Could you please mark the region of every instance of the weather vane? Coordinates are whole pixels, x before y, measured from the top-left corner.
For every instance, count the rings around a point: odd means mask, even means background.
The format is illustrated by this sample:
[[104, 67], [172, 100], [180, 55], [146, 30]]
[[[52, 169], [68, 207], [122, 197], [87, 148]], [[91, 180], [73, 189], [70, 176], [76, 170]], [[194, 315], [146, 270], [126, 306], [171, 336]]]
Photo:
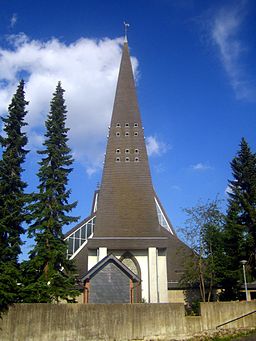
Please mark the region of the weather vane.
[[130, 25], [128, 23], [124, 22], [125, 37], [124, 41], [127, 42], [127, 32], [128, 28]]

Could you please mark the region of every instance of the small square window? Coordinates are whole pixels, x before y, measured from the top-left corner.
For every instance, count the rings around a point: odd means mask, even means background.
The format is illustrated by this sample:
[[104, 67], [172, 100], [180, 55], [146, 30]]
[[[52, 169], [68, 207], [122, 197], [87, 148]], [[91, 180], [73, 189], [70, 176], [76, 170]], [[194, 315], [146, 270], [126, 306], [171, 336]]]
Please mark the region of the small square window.
[[125, 127], [129, 127], [129, 123], [125, 123]]
[[129, 136], [129, 132], [125, 132], [125, 136]]
[[135, 157], [134, 161], [137, 162], [139, 162], [139, 157]]
[[121, 127], [120, 123], [118, 123], [117, 122], [116, 127]]
[[125, 160], [125, 162], [130, 162], [130, 158], [128, 157], [126, 157]]
[[119, 154], [120, 154], [120, 149], [116, 149], [116, 153]]
[[125, 149], [125, 153], [128, 154], [130, 153], [130, 150], [129, 149]]
[[134, 136], [138, 136], [138, 132], [134, 132]]
[[119, 137], [120, 136], [120, 132], [116, 132], [116, 136]]
[[138, 127], [138, 123], [134, 123], [134, 127]]
[[135, 151], [135, 154], [139, 154], [139, 149], [135, 149], [134, 153]]
[[120, 162], [120, 157], [116, 157], [116, 162]]

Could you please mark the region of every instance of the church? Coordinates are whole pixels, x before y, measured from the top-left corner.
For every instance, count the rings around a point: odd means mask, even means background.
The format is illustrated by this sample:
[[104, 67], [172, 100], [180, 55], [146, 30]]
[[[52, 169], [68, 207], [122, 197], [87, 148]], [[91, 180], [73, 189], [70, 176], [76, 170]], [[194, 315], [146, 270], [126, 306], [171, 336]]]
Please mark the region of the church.
[[184, 262], [186, 255], [190, 255], [191, 251], [177, 236], [153, 187], [146, 148], [144, 133], [136, 91], [127, 38], [125, 36], [111, 121], [109, 130], [101, 184], [95, 192], [90, 215], [64, 235], [68, 245], [68, 257], [75, 261], [82, 290], [79, 302], [88, 303], [135, 303], [146, 302], [153, 303], [184, 302], [183, 290], [180, 286], [179, 281], [184, 271]]

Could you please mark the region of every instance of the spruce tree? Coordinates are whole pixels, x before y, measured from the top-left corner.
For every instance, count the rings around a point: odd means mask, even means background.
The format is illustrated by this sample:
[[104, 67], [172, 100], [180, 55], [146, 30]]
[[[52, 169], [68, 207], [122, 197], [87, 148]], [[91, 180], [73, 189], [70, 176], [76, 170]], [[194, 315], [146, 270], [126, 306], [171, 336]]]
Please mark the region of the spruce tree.
[[29, 103], [25, 101], [24, 90], [24, 81], [22, 80], [19, 84], [16, 92], [8, 108], [8, 115], [2, 119], [4, 126], [3, 131], [6, 133], [0, 137], [0, 142], [2, 149], [2, 157], [0, 161], [0, 311], [4, 311], [11, 304], [19, 301], [21, 276], [20, 275], [20, 268], [18, 258], [21, 252], [21, 244], [22, 246], [21, 236], [24, 232], [22, 225], [25, 219], [25, 196], [24, 191], [26, 184], [21, 178], [22, 170], [22, 165], [28, 152], [24, 148], [27, 143], [27, 138], [22, 129], [26, 124], [24, 120], [26, 113], [25, 107]]
[[243, 232], [246, 243], [247, 251], [247, 258], [254, 276], [255, 276], [256, 256], [256, 155], [251, 150], [245, 139], [242, 138], [239, 151], [237, 155], [231, 163], [231, 166], [234, 179], [230, 183], [231, 192], [229, 194], [230, 198], [229, 202], [231, 206], [234, 202], [237, 206], [237, 221], [243, 228]]
[[231, 163], [233, 180], [229, 181], [229, 187], [230, 187], [228, 203], [227, 215], [224, 234], [225, 246], [225, 257], [224, 261], [226, 265], [226, 277], [223, 285], [225, 289], [225, 299], [234, 299], [238, 298], [240, 284], [243, 282], [242, 277], [242, 271], [241, 260], [246, 259], [248, 263], [247, 271], [248, 279], [251, 280], [256, 277], [255, 269], [256, 265], [256, 156], [251, 150], [246, 140], [242, 138], [239, 151]]
[[44, 150], [37, 152], [43, 157], [39, 163], [40, 167], [38, 174], [39, 180], [38, 192], [34, 196], [34, 202], [30, 205], [32, 222], [28, 230], [29, 236], [34, 238], [35, 242], [35, 246], [30, 253], [30, 259], [24, 265], [24, 272], [26, 279], [24, 291], [24, 301], [29, 302], [57, 302], [61, 299], [67, 299], [76, 295], [74, 288], [75, 280], [73, 273], [74, 269], [73, 263], [67, 259], [67, 248], [62, 230], [63, 226], [68, 224], [77, 220], [77, 218], [69, 216], [69, 212], [76, 206], [76, 202], [72, 203], [68, 203], [71, 190], [67, 190], [68, 176], [72, 170], [71, 166], [73, 162], [70, 149], [67, 144], [68, 140], [67, 133], [69, 129], [65, 127], [66, 113], [67, 113], [65, 103], [63, 96], [64, 91], [59, 81], [51, 103], [50, 112], [46, 121], [46, 129], [44, 146]]
[[238, 205], [234, 202], [229, 202], [228, 211], [226, 217], [226, 221], [224, 225], [223, 240], [224, 251], [222, 261], [224, 269], [223, 274], [223, 278], [221, 284], [221, 288], [224, 289], [219, 299], [227, 301], [239, 299], [242, 276], [241, 269], [241, 260], [246, 259], [246, 241], [244, 237], [244, 227], [240, 224], [239, 219], [239, 213]]

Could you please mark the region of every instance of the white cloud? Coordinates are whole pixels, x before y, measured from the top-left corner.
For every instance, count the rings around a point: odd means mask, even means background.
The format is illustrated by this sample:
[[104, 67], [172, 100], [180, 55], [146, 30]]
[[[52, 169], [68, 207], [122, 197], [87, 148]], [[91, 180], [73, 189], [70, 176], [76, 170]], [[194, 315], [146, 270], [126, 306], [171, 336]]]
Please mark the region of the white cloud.
[[[37, 40], [31, 40], [24, 34], [9, 36], [10, 48], [0, 48], [0, 114], [4, 113], [17, 86], [20, 77], [26, 77], [26, 98], [29, 102], [27, 120], [29, 124], [28, 129], [28, 136], [30, 140], [30, 148], [41, 148], [42, 136], [44, 132], [43, 128], [52, 95], [59, 80], [66, 91], [65, 96], [68, 113], [67, 118], [67, 125], [69, 129], [70, 145], [73, 150], [75, 159], [85, 165], [89, 174], [93, 174], [97, 168], [101, 167], [106, 140], [107, 130], [111, 115], [122, 47], [122, 39], [105, 39], [97, 41], [90, 39], [82, 38], [68, 45], [55, 38], [45, 42]], [[133, 67], [136, 73], [138, 64], [136, 59], [132, 58]]]
[[12, 29], [15, 25], [17, 21], [17, 15], [18, 14], [14, 13], [11, 18], [10, 21], [10, 26]]
[[208, 165], [200, 162], [196, 164], [191, 166], [192, 169], [196, 171], [205, 171], [213, 168]]
[[176, 191], [181, 191], [181, 187], [177, 185], [172, 185], [171, 188], [172, 189]]
[[96, 167], [92, 167], [88, 166], [86, 169], [86, 172], [89, 177], [90, 177], [94, 174], [96, 173], [97, 169]]
[[169, 148], [164, 142], [158, 140], [156, 136], [150, 136], [146, 138], [146, 142], [147, 152], [149, 156], [156, 155], [160, 156], [161, 155], [165, 153]]
[[239, 39], [239, 35], [243, 21], [245, 17], [244, 8], [245, 1], [239, 1], [236, 6], [222, 8], [215, 16], [213, 22], [211, 34], [214, 42], [217, 46], [219, 50], [221, 60], [228, 76], [232, 87], [236, 95], [237, 99], [252, 100], [256, 100], [256, 86], [250, 78], [249, 74], [246, 70], [245, 63], [243, 63], [243, 57], [246, 52], [248, 52], [248, 48], [243, 41]]

